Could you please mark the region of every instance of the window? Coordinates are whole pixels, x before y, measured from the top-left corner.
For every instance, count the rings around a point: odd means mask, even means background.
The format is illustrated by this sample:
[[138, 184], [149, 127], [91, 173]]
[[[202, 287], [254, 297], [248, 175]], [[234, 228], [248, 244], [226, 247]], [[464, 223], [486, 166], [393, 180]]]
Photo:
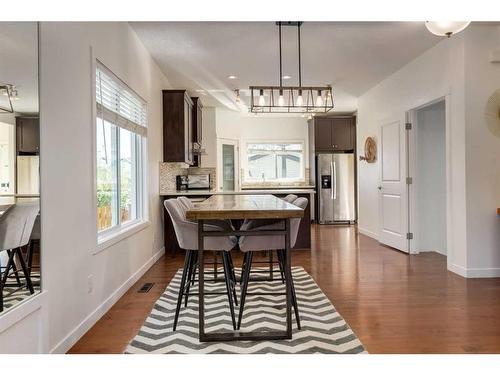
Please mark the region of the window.
[[274, 142], [272, 143], [247, 143], [246, 148], [246, 158], [247, 168], [244, 179], [251, 182], [260, 181], [291, 181], [304, 179], [304, 167], [303, 142]]
[[112, 233], [144, 219], [144, 176], [143, 169], [147, 118], [146, 103], [103, 65], [98, 62], [96, 72], [96, 177], [97, 211], [97, 228], [100, 237], [104, 234]]

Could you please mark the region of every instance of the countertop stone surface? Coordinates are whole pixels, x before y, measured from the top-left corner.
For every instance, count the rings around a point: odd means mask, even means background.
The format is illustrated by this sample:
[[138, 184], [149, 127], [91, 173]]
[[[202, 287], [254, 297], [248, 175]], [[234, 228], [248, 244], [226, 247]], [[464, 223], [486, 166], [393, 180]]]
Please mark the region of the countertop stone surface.
[[312, 188], [291, 188], [289, 189], [264, 189], [252, 190], [230, 191], [203, 190], [189, 190], [185, 191], [169, 190], [160, 191], [160, 196], [193, 196], [216, 195], [249, 195], [272, 194], [315, 194], [315, 190]]

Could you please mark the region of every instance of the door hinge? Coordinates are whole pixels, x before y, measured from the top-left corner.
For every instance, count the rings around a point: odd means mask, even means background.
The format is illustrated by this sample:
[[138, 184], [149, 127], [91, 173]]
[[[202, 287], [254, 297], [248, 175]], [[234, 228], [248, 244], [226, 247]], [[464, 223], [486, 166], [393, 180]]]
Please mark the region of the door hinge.
[[407, 239], [408, 240], [412, 240], [413, 238], [413, 233], [407, 233], [406, 237]]
[[412, 128], [412, 123], [406, 123], [405, 125], [405, 129], [407, 130], [411, 130]]
[[413, 180], [412, 181], [412, 177], [407, 177], [406, 180], [406, 184], [408, 185], [412, 184]]

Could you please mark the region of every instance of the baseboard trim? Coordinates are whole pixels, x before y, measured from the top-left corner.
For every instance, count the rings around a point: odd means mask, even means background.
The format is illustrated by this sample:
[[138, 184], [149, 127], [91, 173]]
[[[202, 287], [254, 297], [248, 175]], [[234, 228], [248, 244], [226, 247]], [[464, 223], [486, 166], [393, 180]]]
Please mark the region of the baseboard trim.
[[461, 266], [454, 264], [448, 264], [448, 270], [466, 278], [489, 278], [500, 277], [500, 268], [465, 268]]
[[139, 278], [143, 276], [146, 272], [165, 252], [165, 248], [163, 247], [155, 254], [117, 289], [100, 305], [90, 314], [72, 331], [53, 348], [49, 352], [53, 354], [64, 354], [114, 305], [133, 285]]
[[378, 234], [368, 230], [360, 227], [358, 225], [358, 232], [361, 234], [365, 235], [374, 239], [378, 241], [379, 239], [379, 238]]

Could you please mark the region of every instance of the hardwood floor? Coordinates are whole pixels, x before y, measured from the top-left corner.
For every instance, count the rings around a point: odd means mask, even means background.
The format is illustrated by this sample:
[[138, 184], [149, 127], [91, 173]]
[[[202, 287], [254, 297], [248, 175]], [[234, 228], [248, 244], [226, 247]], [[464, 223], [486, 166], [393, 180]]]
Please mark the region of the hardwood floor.
[[[355, 332], [370, 353], [500, 353], [500, 278], [488, 279], [465, 279], [446, 270], [446, 257], [436, 253], [426, 253], [410, 256], [379, 244], [375, 240], [357, 233], [356, 227], [320, 226], [314, 225], [312, 229], [312, 251], [296, 251], [293, 255], [293, 264], [303, 266], [312, 276]], [[182, 265], [183, 257], [182, 252], [174, 257], [168, 254], [157, 262], [70, 351], [70, 353], [122, 353], [130, 340], [134, 337], [156, 301], [178, 268]], [[137, 290], [145, 282], [155, 282], [151, 292], [138, 295]], [[242, 258], [237, 255], [235, 264], [239, 264]]]

